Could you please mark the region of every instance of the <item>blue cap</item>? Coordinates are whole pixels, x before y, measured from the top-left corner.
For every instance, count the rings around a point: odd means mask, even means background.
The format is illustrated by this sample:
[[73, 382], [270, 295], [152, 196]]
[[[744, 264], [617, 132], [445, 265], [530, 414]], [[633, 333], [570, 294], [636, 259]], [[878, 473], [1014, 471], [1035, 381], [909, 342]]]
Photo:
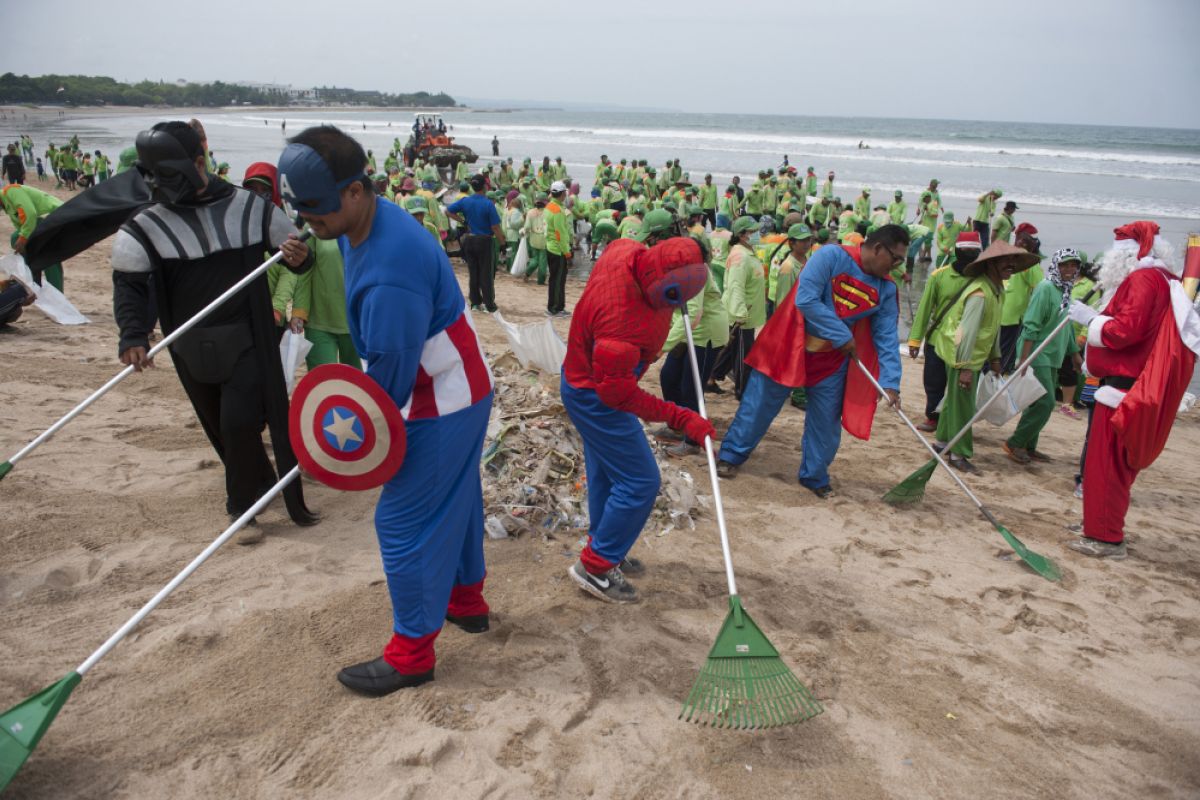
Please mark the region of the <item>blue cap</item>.
[[334, 213], [341, 209], [340, 191], [364, 175], [354, 175], [341, 181], [337, 181], [328, 165], [315, 150], [307, 145], [292, 143], [287, 146], [281, 155], [278, 164], [279, 186], [281, 195], [297, 212], [318, 216]]

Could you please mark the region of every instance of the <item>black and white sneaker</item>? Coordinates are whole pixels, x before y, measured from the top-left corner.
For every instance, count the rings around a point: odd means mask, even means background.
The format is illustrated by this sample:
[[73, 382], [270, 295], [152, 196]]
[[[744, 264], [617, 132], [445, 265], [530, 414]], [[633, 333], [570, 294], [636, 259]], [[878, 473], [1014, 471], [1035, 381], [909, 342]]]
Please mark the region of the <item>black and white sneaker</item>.
[[602, 575], [594, 575], [587, 572], [581, 561], [577, 561], [568, 571], [569, 576], [585, 591], [603, 601], [613, 603], [628, 603], [637, 602], [639, 598], [637, 591], [626, 579], [619, 567], [610, 570]]

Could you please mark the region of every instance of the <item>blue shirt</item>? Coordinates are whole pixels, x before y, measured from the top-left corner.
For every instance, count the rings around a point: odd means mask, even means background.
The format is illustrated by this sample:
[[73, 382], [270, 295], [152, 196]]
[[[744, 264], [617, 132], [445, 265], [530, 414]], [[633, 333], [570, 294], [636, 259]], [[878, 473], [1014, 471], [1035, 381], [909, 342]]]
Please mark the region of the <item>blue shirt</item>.
[[475, 235], [492, 235], [492, 226], [501, 224], [494, 202], [482, 194], [474, 194], [469, 196], [462, 198], [448, 206], [447, 210], [452, 213], [461, 214], [467, 222], [469, 233]]
[[386, 390], [399, 407], [403, 408], [412, 393], [426, 341], [462, 317], [466, 305], [445, 252], [423, 226], [394, 203], [379, 196], [370, 234], [360, 245], [352, 248], [344, 235], [339, 241], [345, 264], [345, 289], [348, 327], [356, 349], [368, 363], [367, 374]]
[[[837, 348], [847, 343], [852, 337], [851, 326], [860, 319], [870, 317], [870, 327], [879, 362], [879, 382], [884, 388], [899, 390], [901, 374], [898, 329], [898, 295], [895, 283], [888, 278], [877, 278], [863, 271], [842, 246], [825, 245], [811, 256], [800, 274], [795, 295], [795, 304], [804, 316], [806, 333], [828, 340]], [[872, 304], [864, 300], [861, 308], [841, 317], [835, 309], [834, 282], [840, 275], [875, 289], [879, 302]]]

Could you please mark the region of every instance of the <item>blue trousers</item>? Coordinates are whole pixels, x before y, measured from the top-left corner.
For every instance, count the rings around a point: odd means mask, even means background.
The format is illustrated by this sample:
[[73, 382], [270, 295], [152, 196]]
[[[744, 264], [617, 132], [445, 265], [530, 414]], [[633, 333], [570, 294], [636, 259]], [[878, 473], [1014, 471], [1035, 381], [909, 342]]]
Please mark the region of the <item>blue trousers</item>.
[[[807, 388], [807, 404], [802, 445], [802, 459], [798, 474], [799, 483], [810, 488], [819, 488], [829, 485], [828, 467], [832, 464], [840, 445], [842, 408], [848, 364], [847, 360], [838, 370], [818, 383]], [[735, 417], [722, 442], [719, 459], [738, 465], [745, 462], [760, 441], [791, 394], [791, 388], [781, 385], [756, 370], [752, 371]]]
[[636, 541], [654, 505], [660, 485], [660, 474], [640, 421], [631, 413], [614, 410], [601, 401], [593, 389], [575, 389], [563, 378], [560, 385], [561, 395], [567, 413], [583, 439], [588, 491], [590, 550], [604, 560], [615, 566], [626, 556]]
[[484, 526], [480, 457], [492, 404], [491, 394], [474, 405], [443, 417], [410, 421], [407, 425], [407, 452], [401, 470], [384, 486], [376, 508], [375, 524], [393, 609], [395, 633], [410, 637], [424, 636], [442, 629], [452, 587], [476, 584], [485, 578], [483, 543]]

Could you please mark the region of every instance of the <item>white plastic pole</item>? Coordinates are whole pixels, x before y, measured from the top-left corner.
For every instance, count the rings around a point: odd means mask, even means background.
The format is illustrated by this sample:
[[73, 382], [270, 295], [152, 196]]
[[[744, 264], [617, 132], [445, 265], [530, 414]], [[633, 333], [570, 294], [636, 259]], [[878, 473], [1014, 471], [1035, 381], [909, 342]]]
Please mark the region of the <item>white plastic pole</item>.
[[[280, 251], [228, 289], [170, 334], [165, 337], [146, 354], [149, 359], [153, 357], [194, 327], [201, 320], [231, 297], [265, 272], [268, 268], [282, 259], [284, 253]], [[122, 370], [37, 437], [8, 459], [7, 463], [10, 467], [50, 438], [97, 400], [135, 371], [134, 365], [129, 365]], [[307, 239], [310, 233], [306, 230], [300, 237], [301, 241]]]
[[[725, 566], [729, 592], [731, 596], [738, 596], [722, 499], [711, 437], [706, 436], [704, 443], [714, 498], [715, 507]], [[686, 333], [688, 344], [688, 356], [694, 383], [700, 415], [707, 419], [706, 407], [704, 399], [702, 382], [696, 357], [690, 319], [685, 304], [681, 309], [684, 329]]]

